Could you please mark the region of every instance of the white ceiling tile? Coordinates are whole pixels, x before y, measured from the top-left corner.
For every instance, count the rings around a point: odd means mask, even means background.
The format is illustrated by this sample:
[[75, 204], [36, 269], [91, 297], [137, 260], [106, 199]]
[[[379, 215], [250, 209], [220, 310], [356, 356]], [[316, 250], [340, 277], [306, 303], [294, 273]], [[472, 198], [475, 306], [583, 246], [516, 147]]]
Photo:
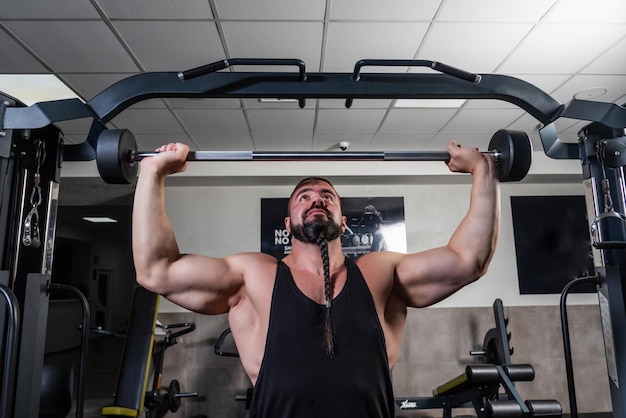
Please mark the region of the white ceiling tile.
[[176, 136], [160, 134], [158, 133], [149, 135], [139, 134], [134, 135], [137, 143], [137, 149], [140, 151], [153, 151], [162, 145], [172, 142], [180, 142], [189, 145], [191, 150], [198, 150], [198, 149], [189, 137], [183, 134], [177, 134]]
[[[115, 124], [118, 128], [129, 129], [134, 135], [145, 134], [163, 134], [180, 135], [184, 133], [182, 128], [170, 111], [163, 109], [127, 109], [114, 118], [111, 122]], [[177, 141], [174, 137], [169, 142]]]
[[351, 133], [347, 134], [340, 134], [332, 133], [334, 134], [316, 133], [314, 137], [314, 150], [321, 151], [340, 151], [339, 144], [341, 142], [348, 142], [348, 151], [368, 151], [369, 147], [374, 135], [370, 133], [366, 134], [362, 133], [356, 134]]
[[253, 132], [275, 134], [273, 133], [294, 134], [303, 133], [312, 134], [314, 125], [315, 113], [313, 110], [305, 109], [286, 109], [256, 110], [252, 109], [247, 111], [248, 118]]
[[620, 41], [582, 70], [583, 73], [590, 74], [626, 74], [626, 37]]
[[[528, 136], [531, 142], [531, 148], [533, 151], [542, 152], [545, 150], [541, 141], [541, 138], [538, 132], [529, 132]], [[532, 163], [531, 161], [531, 165], [532, 167]]]
[[494, 133], [498, 130], [510, 125], [515, 120], [525, 113], [523, 110], [517, 109], [461, 109], [441, 132], [454, 133]]
[[60, 74], [60, 77], [75, 91], [80, 95], [87, 100], [90, 100], [103, 91], [115, 83], [128, 77], [128, 74], [116, 74], [108, 73], [104, 74], [94, 73], [84, 73], [80, 74], [74, 73], [68, 74]]
[[241, 103], [240, 99], [214, 98], [170, 98], [165, 100], [175, 109], [215, 109], [219, 108], [224, 109], [241, 109]]
[[496, 0], [475, 0], [471, 1], [461, 0], [446, 0], [437, 18], [440, 21], [484, 22], [532, 22], [540, 20], [544, 14], [548, 11], [557, 0], [526, 0], [522, 2], [516, 2]]
[[607, 102], [612, 102], [626, 94], [626, 75], [622, 76], [618, 76], [606, 75], [602, 76], [598, 75], [579, 75], [572, 78], [552, 94], [555, 99], [562, 103], [566, 103], [572, 100], [574, 95], [585, 90], [601, 88], [606, 89], [606, 93], [600, 97], [594, 98], [587, 97], [583, 94], [583, 100], [595, 100]]
[[116, 21], [114, 25], [146, 71], [179, 71], [193, 68], [216, 61], [224, 59], [225, 54], [214, 22], [204, 21]]
[[201, 150], [230, 151], [253, 151], [254, 149], [252, 138], [249, 133], [242, 133], [240, 134], [194, 134], [193, 136], [196, 143], [197, 143]]
[[386, 112], [386, 109], [354, 109], [319, 109], [316, 127], [316, 132], [323, 133], [347, 133], [351, 132], [360, 133], [372, 133], [376, 132]]
[[[327, 42], [324, 60], [324, 71], [331, 72], [352, 72], [356, 63], [363, 59], [413, 59], [421, 42], [428, 28], [428, 23], [418, 23], [397, 22], [391, 23], [371, 22], [367, 23], [353, 22], [330, 22], [328, 29]], [[381, 71], [379, 67], [365, 67], [363, 72]], [[400, 67], [386, 67], [386, 71], [406, 71]]]
[[313, 134], [298, 134], [294, 133], [289, 135], [279, 134], [254, 134], [254, 141], [256, 146], [256, 150], [261, 151], [308, 151], [312, 150], [312, 146]]
[[[184, 70], [227, 58], [300, 58], [307, 64], [307, 71], [349, 72], [360, 59], [412, 59], [416, 57], [435, 60], [472, 72], [509, 75], [522, 79], [564, 103], [575, 93], [599, 87], [608, 89], [599, 101], [626, 102], [626, 2], [622, 0], [530, 0], [522, 2], [503, 2], [499, 0], [395, 0], [389, 3], [371, 0], [185, 0], [177, 2], [166, 0], [92, 0], [87, 2], [30, 0], [5, 0], [0, 8], [0, 57], [10, 57], [0, 62], [0, 73], [58, 73], [62, 80], [88, 101], [117, 81], [140, 71], [108, 25], [113, 25], [131, 53], [148, 71]], [[191, 144], [192, 149], [273, 150], [334, 150], [340, 140], [350, 142], [350, 150], [443, 150], [450, 137], [485, 150], [494, 131], [503, 128], [527, 131], [535, 145], [540, 145], [536, 131], [538, 121], [511, 103], [488, 99], [467, 101], [461, 109], [390, 109], [380, 133], [372, 134], [394, 101], [387, 99], [356, 100], [348, 111], [344, 99], [307, 99], [305, 109], [299, 109], [298, 103], [261, 104], [255, 99], [195, 99], [175, 98], [144, 100], [123, 111], [108, 127], [131, 128], [144, 150], [175, 140]], [[90, 125], [89, 120], [61, 122], [67, 144], [82, 142]], [[576, 132], [589, 122], [561, 118], [556, 123], [561, 140], [576, 142]], [[234, 66], [224, 71], [296, 71], [293, 67]], [[363, 72], [405, 72], [407, 67], [365, 67]], [[408, 71], [433, 73], [429, 68], [411, 67]], [[31, 53], [21, 47], [12, 37], [24, 43]]]
[[435, 23], [432, 28], [420, 53], [420, 58], [441, 62], [474, 73], [489, 73], [494, 71], [506, 57], [519, 43], [532, 28], [532, 24], [520, 23]]
[[432, 133], [418, 133], [380, 133], [376, 135], [370, 149], [372, 151], [418, 151], [423, 149], [431, 140], [434, 134]]
[[209, 3], [205, 0], [189, 0], [173, 2], [169, 0], [135, 0], [131, 1], [123, 0], [101, 0], [99, 3], [108, 17], [112, 19], [159, 19], [163, 20], [178, 19], [212, 19], [213, 17]]
[[48, 71], [45, 67], [30, 54], [19, 45], [4, 32], [0, 30], [0, 57], [10, 57], [10, 59], [0, 59], [0, 73], [10, 74], [29, 73], [47, 73]]
[[[25, 43], [55, 71], [60, 72], [135, 72], [139, 70], [105, 23], [98, 21], [10, 21], [4, 23], [21, 41]], [[63, 45], [71, 45], [71, 48], [59, 46]]]
[[321, 20], [324, 18], [326, 3], [324, 0], [257, 0], [253, 1], [243, 0], [215, 0], [218, 17], [219, 19], [240, 20]]
[[452, 118], [458, 109], [393, 109], [388, 114], [380, 131], [384, 133], [407, 133], [428, 132], [432, 133], [437, 132]]
[[441, 133], [434, 136], [429, 143], [425, 145], [424, 150], [437, 151], [445, 151], [448, 144], [452, 139], [462, 146], [471, 147], [475, 147], [482, 151], [487, 151], [489, 147], [488, 145], [491, 139], [492, 135], [487, 135], [478, 133], [466, 132], [458, 132], [454, 133]]
[[525, 112], [524, 114], [510, 124], [504, 128], [506, 129], [523, 131], [529, 134], [533, 132], [538, 132], [538, 129], [543, 126], [540, 122], [531, 115]]
[[622, 23], [626, 22], [626, 2], [623, 0], [604, 0], [600, 1], [578, 0], [559, 1], [554, 8], [544, 18], [544, 22], [573, 23], [571, 22], [586, 23]]
[[[317, 22], [223, 22], [222, 27], [230, 57], [235, 58], [291, 58], [304, 60], [308, 71], [318, 71], [321, 53], [323, 25]], [[241, 71], [248, 71], [244, 67]]]
[[177, 109], [176, 113], [187, 128], [191, 134], [224, 133], [248, 133], [249, 131], [245, 118], [241, 110], [229, 109]]
[[422, 0], [418, 1], [410, 0], [395, 0], [391, 2], [382, 2], [378, 0], [333, 0], [330, 4], [330, 20], [373, 20], [382, 21], [389, 20], [402, 21], [431, 20], [434, 16], [442, 2], [439, 0]]
[[605, 50], [626, 33], [626, 25], [552, 24], [539, 24], [529, 35], [497, 71], [504, 73], [573, 73], [578, 71], [598, 57], [601, 52]]
[[0, 19], [96, 19], [101, 17], [89, 1], [79, 2], [71, 0], [39, 1], [2, 0], [2, 8], [0, 12]]

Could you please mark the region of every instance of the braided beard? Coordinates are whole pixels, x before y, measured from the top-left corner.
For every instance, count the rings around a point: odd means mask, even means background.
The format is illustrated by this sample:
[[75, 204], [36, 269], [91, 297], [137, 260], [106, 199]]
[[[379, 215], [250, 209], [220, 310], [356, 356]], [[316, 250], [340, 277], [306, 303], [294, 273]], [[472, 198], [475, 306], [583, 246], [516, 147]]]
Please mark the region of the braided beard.
[[290, 227], [293, 238], [305, 243], [317, 243], [319, 238], [321, 238], [327, 241], [331, 241], [337, 238], [341, 235], [341, 226], [335, 222], [330, 218], [326, 220], [319, 217], [314, 217], [313, 221], [306, 222], [300, 225], [294, 225], [290, 223]]
[[330, 267], [328, 249], [328, 242], [338, 238], [341, 234], [341, 226], [335, 222], [330, 218], [324, 219], [316, 216], [313, 220], [296, 226], [290, 224], [291, 233], [293, 238], [305, 243], [314, 243], [319, 246], [322, 258], [324, 271], [324, 283], [326, 304], [326, 308], [324, 326], [324, 344], [327, 355], [333, 356], [335, 348], [334, 334], [331, 316], [332, 300], [332, 291], [330, 273]]

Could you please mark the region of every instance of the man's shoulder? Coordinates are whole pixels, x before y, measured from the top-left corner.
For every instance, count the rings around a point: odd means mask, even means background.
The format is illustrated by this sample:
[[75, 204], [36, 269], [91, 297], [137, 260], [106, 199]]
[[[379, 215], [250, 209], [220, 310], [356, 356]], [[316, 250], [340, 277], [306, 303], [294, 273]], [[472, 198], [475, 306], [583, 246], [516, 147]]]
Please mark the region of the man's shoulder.
[[357, 266], [368, 283], [377, 283], [385, 286], [388, 282], [393, 280], [398, 265], [404, 254], [384, 251], [386, 252], [372, 252], [362, 255], [354, 261]]
[[374, 251], [364, 254], [356, 259], [355, 262], [360, 268], [367, 266], [374, 265], [382, 263], [386, 264], [389, 263], [397, 263], [405, 254], [387, 251]]
[[231, 266], [233, 268], [243, 273], [244, 276], [248, 276], [252, 275], [257, 276], [267, 274], [274, 275], [278, 261], [275, 257], [264, 253], [256, 252], [246, 252], [232, 255], [227, 257], [228, 262]]

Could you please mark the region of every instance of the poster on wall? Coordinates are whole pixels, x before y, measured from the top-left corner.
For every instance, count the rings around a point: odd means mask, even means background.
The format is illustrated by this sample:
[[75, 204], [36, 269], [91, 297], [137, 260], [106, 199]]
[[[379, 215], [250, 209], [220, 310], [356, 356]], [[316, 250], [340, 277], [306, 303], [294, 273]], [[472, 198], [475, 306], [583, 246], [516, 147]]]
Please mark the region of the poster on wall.
[[[371, 198], [341, 198], [342, 211], [347, 220], [347, 227], [345, 233], [340, 236], [344, 255], [353, 259], [372, 251], [392, 251], [406, 253], [407, 249], [403, 197], [375, 197]], [[281, 259], [291, 252], [291, 236], [286, 230], [284, 220], [287, 215], [288, 198], [262, 198], [261, 203], [261, 251]]]

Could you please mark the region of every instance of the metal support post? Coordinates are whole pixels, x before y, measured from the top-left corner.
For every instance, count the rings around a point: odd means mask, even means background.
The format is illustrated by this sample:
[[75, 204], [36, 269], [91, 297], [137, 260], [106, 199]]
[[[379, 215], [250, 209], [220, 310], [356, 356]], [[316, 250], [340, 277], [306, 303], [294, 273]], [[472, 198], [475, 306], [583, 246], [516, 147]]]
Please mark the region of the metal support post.
[[625, 308], [626, 290], [623, 285], [626, 281], [626, 194], [624, 170], [626, 163], [626, 154], [621, 151], [626, 148], [626, 138], [623, 130], [611, 129], [599, 124], [590, 124], [579, 133], [580, 156], [583, 166], [583, 183], [585, 190], [587, 209], [593, 247], [594, 262], [600, 282], [598, 294], [606, 354], [613, 411], [614, 417], [624, 417], [626, 413], [626, 312]]

